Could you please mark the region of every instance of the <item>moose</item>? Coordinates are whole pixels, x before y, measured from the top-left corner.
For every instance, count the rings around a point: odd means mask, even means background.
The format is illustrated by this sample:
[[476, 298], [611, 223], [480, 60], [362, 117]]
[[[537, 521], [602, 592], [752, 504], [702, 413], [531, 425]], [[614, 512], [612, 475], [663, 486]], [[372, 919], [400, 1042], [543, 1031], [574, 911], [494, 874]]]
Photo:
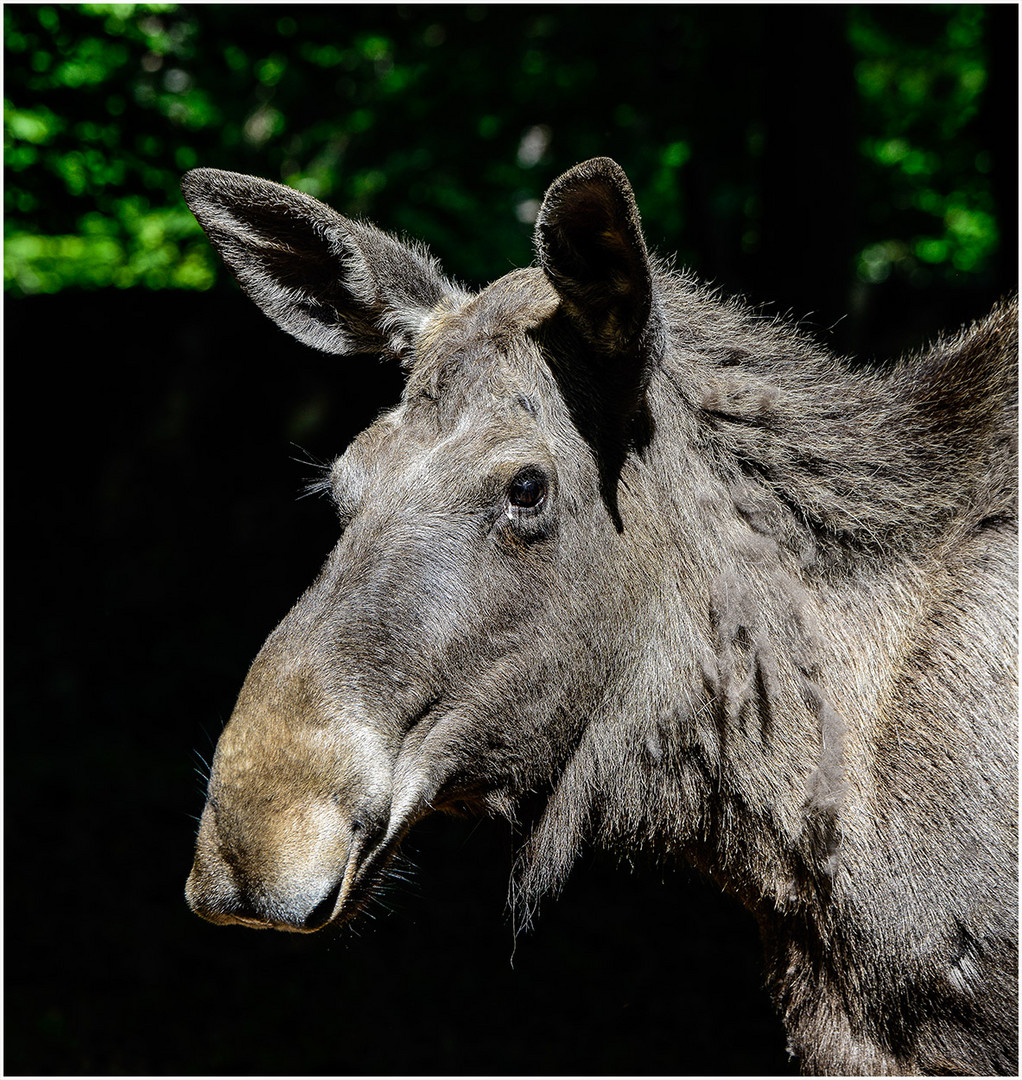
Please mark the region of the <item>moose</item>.
[[210, 922], [308, 933], [352, 919], [387, 874], [388, 863], [416, 821], [437, 812], [499, 816], [519, 825], [524, 805], [534, 806], [514, 869], [510, 904], [526, 924], [541, 897], [558, 892], [583, 846], [687, 861], [744, 902], [762, 931], [768, 987], [806, 1074], [1017, 1074], [1017, 298], [1002, 300], [981, 320], [891, 364], [836, 357], [797, 326], [726, 298], [648, 251], [630, 181], [616, 162], [600, 157], [573, 167], [549, 186], [534, 226], [535, 260], [475, 293], [449, 281], [429, 253], [277, 183], [208, 168], [190, 171], [181, 182], [188, 205], [245, 292], [284, 330], [325, 353], [393, 358], [407, 374], [402, 399], [350, 443], [321, 480], [338, 512], [341, 535], [319, 574], [258, 652], [216, 747], [185, 898]]

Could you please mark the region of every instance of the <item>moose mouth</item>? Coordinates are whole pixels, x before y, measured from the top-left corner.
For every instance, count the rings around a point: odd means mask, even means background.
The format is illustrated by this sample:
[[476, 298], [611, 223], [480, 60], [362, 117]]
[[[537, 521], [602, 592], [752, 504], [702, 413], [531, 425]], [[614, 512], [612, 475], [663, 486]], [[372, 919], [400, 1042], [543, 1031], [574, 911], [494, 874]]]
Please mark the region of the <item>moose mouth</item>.
[[[356, 822], [331, 834], [320, 831], [320, 857], [294, 861], [294, 857], [254, 859], [230, 840], [230, 826], [225, 824], [218, 801], [211, 797], [203, 814], [195, 861], [185, 887], [185, 897], [193, 912], [218, 925], [239, 925], [254, 929], [272, 929], [295, 933], [309, 933], [349, 922], [367, 905], [410, 825], [393, 831], [386, 819], [373, 829]], [[330, 851], [336, 851], [343, 861], [334, 862]]]
[[448, 716], [439, 700], [431, 700], [414, 715], [391, 765], [387, 781], [378, 776], [375, 798], [360, 798], [356, 807], [345, 808], [347, 800], [337, 797], [282, 808], [263, 822], [256, 818], [258, 842], [251, 842], [251, 819], [240, 814], [216, 792], [209, 797], [200, 825], [195, 862], [186, 887], [186, 898], [195, 913], [213, 923], [307, 934], [348, 924], [368, 907], [406, 836], [418, 821], [439, 811], [462, 816], [469, 807], [486, 813], [484, 793], [449, 776], [444, 783], [436, 772], [422, 767], [422, 749]]
[[304, 916], [289, 913], [283, 917], [281, 909], [275, 904], [273, 910], [265, 913], [257, 910], [259, 905], [250, 904], [241, 899], [226, 909], [206, 908], [198, 897], [189, 897], [190, 906], [205, 919], [220, 925], [238, 925], [253, 929], [270, 929], [292, 933], [314, 933], [332, 926], [340, 927], [354, 920], [370, 900], [397, 848], [388, 846], [388, 850], [375, 851], [363, 865], [357, 866], [357, 853], [353, 852], [345, 871]]
[[364, 910], [384, 876], [387, 868], [397, 851], [399, 843], [384, 841], [363, 860], [359, 859], [360, 852], [357, 845], [353, 845], [345, 871], [338, 881], [308, 915], [300, 927], [284, 925], [275, 928], [295, 932], [312, 933], [334, 926], [338, 928], [353, 921]]

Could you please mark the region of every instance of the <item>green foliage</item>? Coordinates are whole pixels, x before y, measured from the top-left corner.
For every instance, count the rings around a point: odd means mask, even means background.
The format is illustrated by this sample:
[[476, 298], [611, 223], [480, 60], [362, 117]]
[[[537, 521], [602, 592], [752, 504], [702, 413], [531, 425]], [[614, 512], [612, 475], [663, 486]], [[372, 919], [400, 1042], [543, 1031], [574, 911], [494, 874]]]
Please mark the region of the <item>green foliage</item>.
[[[5, 6], [5, 288], [15, 296], [78, 287], [209, 288], [220, 272], [177, 190], [180, 173], [200, 163], [271, 177], [431, 244], [462, 279], [479, 282], [529, 259], [529, 229], [545, 186], [556, 172], [586, 157], [607, 152], [621, 160], [634, 180], [652, 241], [692, 262], [709, 241], [756, 253], [761, 202], [757, 174], [763, 151], [762, 85], [771, 78], [771, 58], [763, 55], [763, 9], [675, 6], [330, 6], [119, 4]], [[954, 4], [937, 8], [848, 8], [845, 16], [860, 110], [859, 185], [866, 210], [856, 263], [862, 280], [984, 274], [999, 242], [989, 151], [975, 131], [988, 75], [984, 7]]]
[[216, 273], [188, 214], [176, 195], [173, 170], [195, 160], [184, 133], [210, 127], [216, 118], [203, 93], [188, 87], [175, 63], [193, 59], [191, 23], [177, 16], [175, 5], [94, 5], [73, 7], [29, 6], [4, 8], [7, 85], [4, 107], [4, 142], [6, 170], [4, 287], [17, 295], [57, 291], [66, 287], [128, 286], [208, 288]]
[[[950, 275], [982, 271], [989, 265], [998, 245], [997, 219], [989, 180], [991, 155], [978, 144], [974, 128], [987, 80], [983, 6], [968, 5], [923, 12], [923, 19], [884, 25], [876, 8], [855, 8], [849, 23], [851, 42], [857, 56], [856, 74], [865, 134], [860, 146], [868, 186], [887, 195], [871, 199], [870, 239], [859, 254], [858, 272], [865, 281], [877, 283], [896, 273], [920, 280], [935, 272]], [[902, 224], [907, 216], [912, 226], [907, 235]], [[920, 25], [929, 30], [920, 40]]]

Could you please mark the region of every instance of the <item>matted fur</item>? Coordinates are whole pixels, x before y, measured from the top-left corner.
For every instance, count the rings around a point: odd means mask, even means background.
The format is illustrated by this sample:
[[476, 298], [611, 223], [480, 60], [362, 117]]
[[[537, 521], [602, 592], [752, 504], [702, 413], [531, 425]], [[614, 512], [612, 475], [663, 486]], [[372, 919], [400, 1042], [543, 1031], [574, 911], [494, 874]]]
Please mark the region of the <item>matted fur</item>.
[[252, 298], [299, 338], [333, 353], [390, 352], [409, 370], [403, 402], [359, 436], [330, 472], [343, 533], [320, 576], [264, 645], [219, 743], [187, 894], [193, 909], [210, 920], [310, 931], [354, 915], [409, 829], [428, 812], [465, 809], [519, 819], [524, 802], [542, 801], [517, 862], [510, 897], [519, 927], [528, 924], [541, 897], [559, 890], [583, 844], [693, 863], [746, 903], [763, 930], [769, 985], [806, 1073], [1014, 1073], [1017, 1069], [1017, 624], [1017, 302], [1002, 302], [982, 321], [888, 366], [852, 363], [827, 353], [793, 328], [720, 298], [647, 255], [631, 187], [616, 163], [596, 158], [554, 182], [536, 222], [537, 266], [513, 272], [476, 295], [449, 284], [431, 257], [276, 184], [203, 169], [186, 177], [187, 201]]

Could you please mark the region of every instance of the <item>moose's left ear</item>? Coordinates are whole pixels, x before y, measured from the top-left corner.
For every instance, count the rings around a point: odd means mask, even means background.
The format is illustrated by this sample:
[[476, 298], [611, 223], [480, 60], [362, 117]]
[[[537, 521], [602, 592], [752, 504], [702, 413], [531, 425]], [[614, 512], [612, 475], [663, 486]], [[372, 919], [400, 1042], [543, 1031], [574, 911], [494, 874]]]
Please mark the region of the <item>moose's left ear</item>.
[[539, 262], [586, 341], [605, 355], [634, 351], [649, 323], [652, 303], [652, 275], [634, 196], [626, 174], [616, 162], [604, 157], [581, 163], [555, 180], [548, 190], [537, 219], [534, 240]]

